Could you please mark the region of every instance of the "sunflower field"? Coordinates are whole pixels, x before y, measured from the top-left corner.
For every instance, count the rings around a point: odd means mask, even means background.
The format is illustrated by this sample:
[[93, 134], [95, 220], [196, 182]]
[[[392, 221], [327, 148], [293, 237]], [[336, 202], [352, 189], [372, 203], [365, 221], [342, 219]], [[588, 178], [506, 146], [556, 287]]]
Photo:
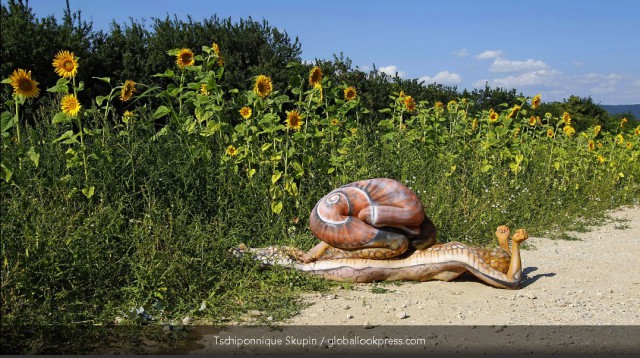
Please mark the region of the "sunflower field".
[[[52, 70], [60, 77], [56, 83], [38, 83], [38, 74], [18, 67], [3, 83], [14, 91], [2, 108], [0, 189], [2, 194], [2, 325], [18, 328], [2, 335], [31, 336], [51, 325], [97, 325], [169, 322], [189, 315], [212, 325], [237, 320], [252, 309], [266, 313], [258, 320], [282, 320], [297, 310], [300, 292], [325, 289], [329, 283], [284, 269], [262, 270], [253, 262], [230, 259], [227, 250], [243, 242], [250, 246], [293, 245], [307, 250], [316, 243], [307, 227], [309, 212], [318, 199], [337, 186], [365, 178], [390, 177], [405, 183], [417, 193], [437, 228], [440, 241], [461, 241], [476, 246], [495, 245], [491, 234], [497, 225], [524, 227], [534, 235], [562, 236], [577, 219], [588, 220], [601, 215], [604, 210], [627, 204], [638, 204], [640, 189], [640, 127], [624, 119], [606, 129], [600, 123], [578, 131], [571, 113], [534, 115], [543, 100], [539, 95], [485, 110], [476, 110], [468, 98], [439, 102], [418, 101], [402, 90], [390, 96], [377, 124], [361, 120], [372, 110], [361, 104], [359, 90], [351, 83], [335, 82], [323, 73], [322, 67], [293, 62], [288, 65], [308, 74], [275, 86], [268, 72], [252, 78], [253, 89], [226, 88], [220, 85], [225, 72], [225, 56], [215, 42], [196, 50], [185, 48], [168, 50], [176, 65], [156, 75], [165, 85], [149, 85], [132, 79], [116, 84], [105, 74], [90, 74], [112, 89], [83, 104], [78, 97], [86, 85], [75, 78], [83, 69], [82, 60], [66, 49], [52, 56]], [[40, 101], [33, 119], [24, 117], [23, 105]]]

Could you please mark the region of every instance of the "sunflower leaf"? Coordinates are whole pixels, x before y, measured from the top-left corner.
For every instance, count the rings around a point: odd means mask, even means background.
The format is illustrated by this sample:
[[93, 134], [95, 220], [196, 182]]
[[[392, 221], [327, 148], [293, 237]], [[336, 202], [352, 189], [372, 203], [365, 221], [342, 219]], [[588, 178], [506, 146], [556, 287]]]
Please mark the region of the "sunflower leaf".
[[110, 84], [110, 77], [91, 77], [93, 78], [104, 82], [108, 84]]
[[54, 124], [64, 123], [72, 121], [70, 120], [72, 119], [63, 112], [59, 112], [53, 117], [52, 122]]
[[36, 168], [38, 167], [39, 163], [40, 154], [36, 152], [34, 147], [32, 145], [27, 153], [29, 155], [29, 159], [33, 162]]

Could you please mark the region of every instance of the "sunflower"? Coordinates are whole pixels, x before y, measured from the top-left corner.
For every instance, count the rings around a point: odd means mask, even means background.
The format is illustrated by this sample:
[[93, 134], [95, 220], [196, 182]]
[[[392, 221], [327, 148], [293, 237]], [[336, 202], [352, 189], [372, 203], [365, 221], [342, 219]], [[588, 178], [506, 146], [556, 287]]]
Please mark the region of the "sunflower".
[[358, 129], [354, 127], [350, 129], [350, 130], [352, 134], [353, 135], [357, 134], [358, 130]]
[[227, 155], [232, 156], [233, 156], [237, 155], [238, 151], [237, 150], [233, 145], [229, 145], [226, 150]]
[[536, 116], [530, 116], [530, 117], [528, 122], [530, 126], [535, 126], [538, 121], [539, 117], [538, 119]]
[[628, 121], [628, 120], [626, 117], [622, 119], [620, 123], [620, 127], [624, 127]]
[[401, 90], [398, 97], [399, 99], [403, 99], [405, 96], [405, 94], [403, 90]]
[[248, 119], [251, 117], [252, 113], [252, 109], [249, 107], [245, 107], [247, 106], [240, 108], [239, 112], [244, 119]]
[[13, 74], [9, 78], [10, 83], [14, 89], [14, 94], [18, 95], [22, 95], [28, 98], [38, 98], [40, 89], [39, 91], [38, 85], [39, 83], [31, 78], [31, 71], [26, 72], [25, 70], [19, 69], [18, 70], [14, 70]]
[[554, 137], [554, 130], [551, 128], [550, 127], [547, 131], [547, 137], [552, 138]]
[[568, 112], [564, 112], [562, 116], [562, 119], [564, 123], [568, 126], [571, 124], [571, 117], [569, 113]]
[[297, 110], [293, 110], [291, 111], [287, 111], [287, 117], [286, 121], [288, 129], [299, 130], [301, 129], [301, 125], [305, 122], [301, 120], [303, 119], [302, 118]]
[[604, 163], [606, 160], [603, 156], [599, 155], [598, 155], [597, 159], [600, 163]]
[[588, 143], [588, 149], [589, 151], [593, 151], [595, 148], [595, 144], [593, 140], [590, 140]]
[[214, 42], [211, 47], [216, 56], [219, 57], [220, 55], [220, 50], [218, 44]]
[[508, 118], [514, 118], [519, 112], [521, 108], [521, 106], [519, 105], [515, 105], [511, 110], [511, 111], [508, 116]]
[[454, 100], [452, 100], [448, 102], [447, 106], [447, 110], [451, 112], [456, 111], [458, 107], [458, 103]]
[[563, 131], [568, 137], [572, 137], [575, 133], [575, 129], [569, 125], [565, 125], [567, 126], [564, 126]]
[[310, 72], [309, 77], [309, 83], [311, 86], [315, 86], [317, 84], [321, 84], [322, 82], [322, 77], [323, 75], [320, 67], [316, 66], [315, 65]]
[[76, 117], [81, 108], [81, 106], [78, 100], [73, 94], [69, 94], [69, 95], [64, 96], [61, 101], [61, 108], [63, 112], [67, 115], [71, 117]]
[[435, 101], [434, 107], [436, 110], [440, 110], [444, 109], [444, 104], [442, 102], [438, 101], [436, 103]]
[[194, 63], [194, 55], [193, 53], [190, 49], [184, 48], [179, 51], [179, 52], [176, 57], [176, 63], [181, 69], [187, 66], [192, 66]]
[[535, 109], [540, 105], [541, 101], [541, 96], [542, 95], [538, 94], [534, 96], [531, 102], [531, 105], [533, 109]]
[[617, 134], [619, 135], [615, 136], [614, 140], [616, 144], [620, 144], [624, 143], [624, 138], [623, 134]]
[[123, 114], [122, 119], [124, 123], [129, 123], [129, 122], [135, 115], [135, 113], [127, 110], [125, 110]]
[[351, 87], [346, 88], [344, 91], [344, 96], [345, 100], [349, 101], [354, 99], [357, 97], [357, 93], [354, 87], [351, 86]]
[[331, 125], [336, 126], [340, 125], [339, 124], [339, 122], [337, 118], [335, 118], [331, 120]]
[[76, 76], [78, 67], [78, 63], [75, 57], [73, 52], [65, 51], [59, 51], [54, 58], [52, 64], [54, 68], [56, 73], [60, 76], [66, 78], [71, 78]]
[[121, 101], [125, 102], [128, 101], [136, 90], [135, 86], [136, 84], [134, 81], [130, 80], [126, 80], [122, 88], [120, 96]]
[[638, 125], [634, 131], [634, 135], [636, 136], [640, 135], [640, 124], [639, 127]]
[[553, 116], [553, 114], [549, 112], [546, 112], [544, 116], [547, 120], [551, 119]]
[[598, 148], [601, 149], [603, 148], [603, 144], [600, 142], [598, 142], [597, 145]]
[[405, 108], [406, 106], [407, 111], [411, 112], [415, 110], [416, 109], [416, 105], [414, 99], [413, 100], [412, 96], [406, 96], [404, 100]]
[[257, 95], [261, 97], [265, 97], [269, 95], [272, 91], [273, 87], [272, 86], [271, 78], [263, 75], [259, 75], [256, 80], [254, 87], [254, 91]]
[[207, 84], [202, 83], [204, 84], [201, 85], [200, 92], [201, 94], [207, 96], [211, 93], [207, 90]]
[[516, 128], [514, 131], [513, 137], [515, 140], [518, 136], [520, 132], [520, 128]]
[[489, 114], [489, 121], [492, 122], [492, 123], [497, 121], [499, 117], [498, 113], [496, 112], [492, 109], [490, 109]]
[[464, 119], [465, 117], [466, 119], [467, 113], [464, 109], [459, 109], [458, 111], [458, 115], [459, 117]]
[[479, 119], [475, 118], [472, 123], [472, 131], [475, 131], [478, 127], [478, 120]]
[[629, 150], [631, 150], [633, 146], [633, 143], [631, 142], [627, 142], [626, 144], [626, 148]]
[[598, 136], [599, 132], [600, 134], [601, 129], [601, 125], [596, 125], [594, 128], [594, 137]]

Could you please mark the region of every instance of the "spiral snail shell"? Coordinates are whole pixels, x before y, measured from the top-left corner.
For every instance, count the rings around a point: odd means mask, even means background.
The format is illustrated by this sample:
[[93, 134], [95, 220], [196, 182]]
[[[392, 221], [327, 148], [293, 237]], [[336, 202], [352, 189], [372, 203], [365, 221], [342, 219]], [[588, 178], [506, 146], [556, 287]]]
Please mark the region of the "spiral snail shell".
[[436, 239], [435, 227], [429, 218], [425, 215], [423, 206], [416, 194], [400, 182], [385, 178], [377, 178], [347, 184], [332, 191], [318, 201], [310, 214], [310, 228], [313, 234], [324, 242], [308, 253], [307, 261], [315, 260], [327, 250], [335, 248], [333, 257], [387, 258], [399, 255], [406, 251], [409, 247], [423, 249], [434, 244]]

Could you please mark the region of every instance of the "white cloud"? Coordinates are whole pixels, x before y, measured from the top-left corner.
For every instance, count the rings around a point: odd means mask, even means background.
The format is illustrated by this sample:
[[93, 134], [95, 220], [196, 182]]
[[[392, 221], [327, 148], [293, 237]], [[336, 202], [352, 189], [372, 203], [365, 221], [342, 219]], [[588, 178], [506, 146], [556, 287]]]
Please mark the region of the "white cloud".
[[499, 87], [514, 88], [518, 88], [526, 86], [540, 85], [549, 86], [558, 85], [557, 78], [560, 73], [558, 70], [541, 69], [536, 71], [528, 72], [518, 75], [514, 75], [502, 78], [498, 78], [490, 81], [490, 85]]
[[468, 50], [465, 48], [461, 48], [463, 49], [456, 50], [452, 52], [452, 55], [458, 57], [467, 57], [469, 54]]
[[532, 71], [545, 70], [549, 68], [549, 66], [543, 62], [539, 60], [528, 59], [525, 61], [515, 61], [504, 59], [500, 57], [496, 57], [489, 69], [489, 71], [494, 72], [515, 72]]
[[419, 77], [418, 82], [424, 81], [426, 83], [435, 83], [433, 82], [444, 84], [458, 84], [462, 82], [461, 76], [456, 73], [452, 73], [448, 71], [441, 71], [432, 77], [428, 76]]
[[487, 50], [474, 57], [478, 60], [482, 60], [500, 57], [500, 55], [501, 57], [503, 52], [500, 50]]
[[596, 87], [590, 88], [590, 92], [594, 94], [598, 94], [611, 93], [615, 91], [616, 89], [615, 87], [611, 86], [603, 86], [601, 87]]
[[485, 85], [489, 82], [491, 82], [487, 79], [482, 79], [473, 83], [473, 87], [477, 88], [481, 88], [485, 87]]
[[635, 81], [632, 83], [633, 86], [640, 87], [640, 79]]
[[584, 75], [580, 76], [579, 80], [583, 83], [600, 83], [604, 82], [608, 83], [612, 85], [616, 83], [623, 78], [620, 74], [612, 73], [606, 75], [594, 73], [589, 73]]
[[379, 72], [380, 72], [384, 73], [393, 77], [395, 77], [396, 73], [397, 73], [399, 77], [405, 77], [406, 73], [403, 71], [398, 71], [398, 70], [397, 66], [393, 65], [389, 65], [391, 66], [385, 66], [378, 68]]

